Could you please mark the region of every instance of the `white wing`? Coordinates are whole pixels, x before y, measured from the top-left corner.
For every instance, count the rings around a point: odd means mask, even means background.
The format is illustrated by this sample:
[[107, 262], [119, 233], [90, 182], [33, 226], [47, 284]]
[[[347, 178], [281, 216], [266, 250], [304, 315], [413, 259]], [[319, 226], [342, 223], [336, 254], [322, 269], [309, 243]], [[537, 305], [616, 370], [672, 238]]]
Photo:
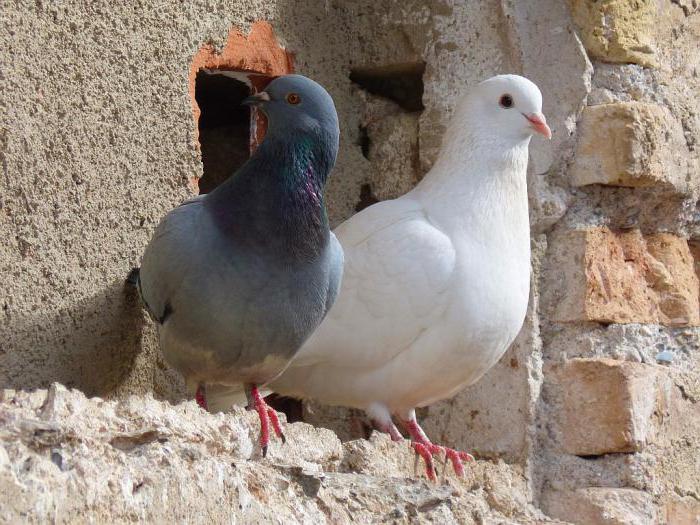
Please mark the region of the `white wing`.
[[379, 203], [364, 210], [338, 227], [335, 232], [345, 252], [345, 265], [340, 294], [325, 320], [296, 357], [291, 366], [309, 366], [331, 361], [334, 366], [346, 366], [350, 368], [373, 368], [383, 365], [405, 349], [442, 316], [450, 299], [450, 286], [455, 274], [456, 254], [450, 238], [431, 223], [419, 203], [407, 197]]

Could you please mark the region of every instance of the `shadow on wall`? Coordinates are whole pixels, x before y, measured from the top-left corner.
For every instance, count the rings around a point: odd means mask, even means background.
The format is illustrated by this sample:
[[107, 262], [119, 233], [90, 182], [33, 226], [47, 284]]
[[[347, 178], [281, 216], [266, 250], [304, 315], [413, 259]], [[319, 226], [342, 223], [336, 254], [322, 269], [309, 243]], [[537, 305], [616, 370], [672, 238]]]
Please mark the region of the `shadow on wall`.
[[[154, 349], [144, 348], [154, 337], [143, 337], [148, 328], [136, 290], [121, 281], [115, 281], [98, 293], [66, 310], [53, 313], [36, 312], [36, 316], [15, 318], [11, 324], [19, 345], [10, 352], [2, 352], [7, 364], [1, 368], [20, 372], [0, 379], [4, 387], [18, 389], [46, 388], [47, 381], [58, 381], [70, 388], [78, 388], [87, 395], [110, 396], [125, 388], [131, 392], [127, 385], [145, 384], [133, 376], [146, 374], [168, 376], [168, 370], [151, 359], [144, 359], [144, 354], [151, 354]], [[155, 395], [171, 399], [179, 396], [164, 384], [173, 381], [172, 377], [154, 378], [147, 383], [160, 385]], [[66, 330], [65, 319], [73, 320], [72, 329]], [[149, 367], [138, 366], [142, 362], [155, 363]], [[48, 355], [42, 351], [47, 348], [53, 349]]]
[[[135, 289], [124, 286], [128, 271], [125, 267], [122, 276], [111, 282], [92, 280], [83, 288], [98, 289], [93, 294], [75, 301], [63, 310], [51, 312], [39, 309], [30, 313], [5, 318], [2, 328], [12, 332], [13, 349], [4, 348], [0, 336], [0, 370], [12, 370], [11, 375], [6, 373], [0, 379], [2, 387], [21, 389], [43, 388], [55, 381], [81, 390], [88, 396], [118, 396], [152, 391], [158, 397], [174, 401], [184, 398], [184, 386], [181, 377], [167, 366], [158, 347], [154, 323], [148, 322]], [[209, 73], [213, 70], [252, 72], [262, 68], [256, 75], [269, 77], [286, 72], [291, 66], [291, 59], [277, 43], [269, 25], [259, 22], [246, 37], [234, 30], [230, 33], [225, 48], [219, 52], [210, 44], [203, 44], [192, 59], [188, 87], [201, 140], [205, 177], [201, 179], [200, 191], [205, 194], [221, 182], [248, 158], [251, 144], [261, 126], [250, 126], [250, 110], [240, 106], [240, 101], [249, 94], [249, 87], [233, 78]], [[121, 258], [109, 262], [110, 269], [120, 268], [125, 262]], [[184, 126], [192, 126], [192, 121], [178, 123]]]

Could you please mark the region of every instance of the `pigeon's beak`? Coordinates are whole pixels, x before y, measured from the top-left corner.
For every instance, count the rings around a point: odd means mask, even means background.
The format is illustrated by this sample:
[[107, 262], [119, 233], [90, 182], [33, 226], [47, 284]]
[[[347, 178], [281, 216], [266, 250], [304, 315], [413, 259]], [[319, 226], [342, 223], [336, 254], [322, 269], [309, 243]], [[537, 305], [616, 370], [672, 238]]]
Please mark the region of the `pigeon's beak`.
[[547, 125], [545, 116], [541, 113], [535, 113], [528, 115], [524, 115], [526, 119], [530, 122], [531, 127], [538, 133], [539, 133], [548, 139], [551, 139], [552, 133], [548, 125]]
[[252, 95], [244, 99], [241, 103], [242, 105], [258, 107], [265, 103], [270, 101], [270, 97], [268, 93], [264, 91], [253, 95]]

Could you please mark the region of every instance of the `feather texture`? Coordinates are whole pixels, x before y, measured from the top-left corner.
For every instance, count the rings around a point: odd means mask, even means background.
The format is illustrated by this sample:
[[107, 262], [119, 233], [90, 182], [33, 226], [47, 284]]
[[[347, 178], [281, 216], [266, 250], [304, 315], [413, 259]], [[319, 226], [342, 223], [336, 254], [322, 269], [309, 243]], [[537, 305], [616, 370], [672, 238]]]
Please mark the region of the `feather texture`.
[[[526, 175], [531, 128], [522, 114], [541, 111], [541, 96], [535, 85], [521, 77], [503, 76], [481, 84], [460, 102], [444, 139], [438, 161], [414, 190], [395, 200], [378, 203], [358, 213], [335, 230], [347, 258], [340, 294], [330, 313], [281, 377], [270, 384], [274, 392], [367, 410], [373, 418], [378, 413], [400, 414], [406, 420], [414, 409], [448, 397], [477, 380], [502, 356], [519, 332], [527, 310], [530, 276], [530, 246]], [[509, 92], [520, 106], [509, 113], [498, 106], [499, 92]]]
[[[321, 321], [336, 298], [343, 266], [342, 248], [329, 230], [323, 195], [324, 184], [334, 164], [338, 147], [338, 122], [332, 100], [322, 87], [307, 78], [294, 75], [279, 78], [268, 85], [265, 110], [270, 122], [266, 138], [250, 159], [235, 173], [211, 193], [191, 199], [169, 213], [159, 225], [143, 256], [139, 281], [142, 297], [153, 317], [159, 321], [160, 344], [166, 360], [184, 375], [191, 390], [201, 384], [211, 384], [211, 392], [236, 390], [240, 384], [264, 384], [282, 372], [296, 352]], [[289, 90], [299, 93], [303, 102], [293, 107], [284, 100]], [[219, 406], [214, 398], [209, 404]]]

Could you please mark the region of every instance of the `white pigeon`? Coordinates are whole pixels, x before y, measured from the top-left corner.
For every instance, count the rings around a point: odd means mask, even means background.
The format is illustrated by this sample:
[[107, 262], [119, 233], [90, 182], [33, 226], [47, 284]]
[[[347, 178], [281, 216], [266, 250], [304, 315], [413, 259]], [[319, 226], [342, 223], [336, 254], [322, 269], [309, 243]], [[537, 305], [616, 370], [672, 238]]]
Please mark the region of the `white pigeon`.
[[402, 438], [391, 417], [395, 417], [409, 433], [415, 450], [425, 459], [428, 476], [435, 479], [432, 456], [443, 452], [459, 476], [463, 473], [462, 460], [473, 459], [468, 454], [432, 444], [417, 423], [414, 409], [448, 398], [479, 379], [499, 360], [518, 334], [526, 315], [530, 280], [530, 238], [526, 176], [529, 143], [534, 132], [552, 138], [542, 111], [542, 97], [537, 85], [519, 75], [499, 75], [476, 85], [458, 104], [444, 138], [440, 154], [432, 169], [412, 191], [397, 199], [374, 204], [347, 220], [334, 231], [345, 252], [345, 267], [340, 294], [325, 320], [302, 348], [286, 371], [269, 386], [280, 394], [365, 410], [376, 426], [398, 440]]

